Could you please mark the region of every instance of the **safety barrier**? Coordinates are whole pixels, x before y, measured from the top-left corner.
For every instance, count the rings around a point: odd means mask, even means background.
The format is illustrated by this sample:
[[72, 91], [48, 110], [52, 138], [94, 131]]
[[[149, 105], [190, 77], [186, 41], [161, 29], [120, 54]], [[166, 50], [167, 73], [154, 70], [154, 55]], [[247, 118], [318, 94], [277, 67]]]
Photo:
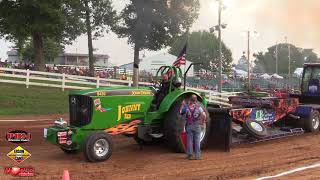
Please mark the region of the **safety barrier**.
[[194, 88], [187, 87], [186, 89], [196, 91], [200, 93], [204, 93], [204, 94], [210, 103], [216, 104], [224, 106], [231, 107], [231, 103], [230, 105], [229, 101], [228, 97], [233, 96], [239, 95], [239, 94], [243, 92], [223, 92], [221, 93], [214, 91], [207, 90]]

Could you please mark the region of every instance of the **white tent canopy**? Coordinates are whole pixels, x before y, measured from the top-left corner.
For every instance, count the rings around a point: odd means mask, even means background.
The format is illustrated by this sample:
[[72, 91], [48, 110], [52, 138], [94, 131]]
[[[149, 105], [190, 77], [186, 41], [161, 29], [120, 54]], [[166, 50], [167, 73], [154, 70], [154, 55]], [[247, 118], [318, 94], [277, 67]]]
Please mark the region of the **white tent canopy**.
[[[168, 53], [159, 53], [154, 55], [146, 57], [143, 58], [140, 63], [139, 68], [140, 71], [144, 71], [153, 73], [155, 75], [157, 71], [160, 67], [165, 65], [169, 66], [173, 64], [177, 58], [178, 57]], [[127, 64], [121, 65], [120, 68], [124, 68], [128, 70], [133, 70], [133, 63], [129, 63]], [[182, 64], [181, 68], [183, 74], [187, 69], [191, 63], [191, 62], [187, 60], [185, 66], [183, 65]], [[194, 75], [194, 71], [193, 66], [189, 69], [188, 76], [192, 76]]]
[[276, 74], [274, 74], [270, 77], [277, 79], [283, 79], [283, 77], [275, 73]]
[[236, 75], [237, 76], [241, 76], [242, 77], [247, 76], [247, 72], [246, 71], [233, 68], [233, 70]]
[[260, 76], [260, 77], [264, 79], [270, 79], [272, 77], [266, 73]]

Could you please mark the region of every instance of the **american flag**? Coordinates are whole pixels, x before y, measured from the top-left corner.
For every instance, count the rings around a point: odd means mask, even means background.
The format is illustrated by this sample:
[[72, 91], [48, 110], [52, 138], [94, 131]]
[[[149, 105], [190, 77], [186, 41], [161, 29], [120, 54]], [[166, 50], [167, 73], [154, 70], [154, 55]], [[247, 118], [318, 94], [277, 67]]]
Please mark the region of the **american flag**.
[[187, 43], [186, 43], [184, 47], [180, 53], [177, 59], [173, 64], [173, 66], [178, 67], [180, 67], [180, 65], [185, 65], [186, 63], [186, 57]]

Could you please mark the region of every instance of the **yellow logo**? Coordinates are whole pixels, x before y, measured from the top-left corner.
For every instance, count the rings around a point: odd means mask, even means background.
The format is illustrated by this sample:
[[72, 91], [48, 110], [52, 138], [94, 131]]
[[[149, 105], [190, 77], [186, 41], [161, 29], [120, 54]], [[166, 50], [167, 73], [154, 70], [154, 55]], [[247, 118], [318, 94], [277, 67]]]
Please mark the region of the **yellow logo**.
[[151, 91], [132, 91], [132, 95], [152, 95]]
[[134, 111], [139, 111], [141, 107], [141, 104], [133, 104], [131, 105], [121, 106], [120, 104], [118, 107], [118, 119], [117, 119], [118, 121], [122, 119], [123, 116], [124, 118], [125, 119], [129, 119], [131, 118], [131, 114], [127, 114]]
[[7, 156], [18, 163], [20, 163], [29, 158], [32, 155], [29, 152], [22, 148], [22, 147], [19, 146], [17, 147], [8, 153]]
[[107, 92], [105, 91], [97, 91], [96, 94], [98, 96], [106, 96], [107, 94]]

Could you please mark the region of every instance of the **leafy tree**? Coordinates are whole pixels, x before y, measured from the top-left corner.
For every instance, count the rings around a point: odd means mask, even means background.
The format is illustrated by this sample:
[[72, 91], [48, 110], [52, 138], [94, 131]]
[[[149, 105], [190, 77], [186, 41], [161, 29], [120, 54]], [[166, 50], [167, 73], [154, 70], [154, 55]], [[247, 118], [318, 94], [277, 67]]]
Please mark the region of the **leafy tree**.
[[236, 65], [235, 64], [235, 68], [239, 70], [248, 71], [248, 61], [244, 52], [243, 54]]
[[319, 63], [320, 61], [320, 60], [315, 52], [313, 52], [313, 49], [304, 49], [302, 52], [302, 54], [306, 63]]
[[128, 37], [128, 43], [133, 45], [134, 51], [133, 86], [138, 86], [139, 58], [139, 51], [144, 49], [153, 50], [158, 50], [170, 44], [173, 38], [184, 33], [189, 29], [196, 18], [197, 18], [200, 4], [199, 5], [199, 0], [170, 0], [166, 1], [144, 0], [131, 0], [123, 9], [120, 13], [120, 20], [115, 29], [115, 31], [121, 38]]
[[[271, 67], [269, 67], [270, 61], [271, 58], [273, 63], [274, 61], [275, 63], [275, 59], [273, 59], [273, 56], [269, 54], [264, 55], [264, 53], [262, 52], [258, 52], [258, 53], [253, 55], [255, 58], [254, 62], [255, 64], [253, 68], [253, 72], [258, 73], [267, 73], [265, 72], [271, 73], [275, 72], [275, 70], [273, 71], [269, 71], [271, 72], [266, 71], [267, 68], [271, 69]], [[275, 64], [273, 64], [273, 68], [275, 69]], [[270, 60], [265, 60], [268, 58]]]
[[[188, 42], [188, 46], [186, 59], [192, 62], [198, 62], [203, 63], [202, 68], [208, 70], [217, 72], [219, 68], [219, 43], [218, 39], [215, 34], [204, 31], [194, 32], [185, 34], [176, 38], [169, 49], [169, 53], [178, 56], [182, 49], [185, 43]], [[231, 51], [222, 41], [222, 60], [223, 72], [231, 72], [232, 55]]]
[[114, 10], [113, 9], [111, 2], [108, 0], [81, 0], [82, 6], [82, 12], [83, 14], [82, 19], [83, 19], [88, 40], [89, 63], [89, 67], [90, 75], [93, 76], [94, 74], [94, 62], [95, 62], [93, 54], [93, 47], [92, 40], [93, 38], [97, 38], [102, 36], [104, 32], [110, 30], [106, 27], [110, 27], [116, 24], [117, 19], [116, 15], [116, 11]]
[[[55, 57], [56, 58], [59, 54], [60, 53], [62, 53], [64, 49], [64, 46], [57, 42], [49, 38], [45, 38], [43, 42], [44, 50], [44, 61], [47, 62], [53, 62]], [[21, 59], [25, 60], [34, 61], [35, 57], [35, 55], [33, 49], [33, 44], [32, 40], [28, 41], [27, 41], [24, 46], [21, 50], [22, 55], [20, 56], [22, 57]]]
[[44, 56], [45, 62], [53, 62], [54, 60], [59, 54], [64, 52], [64, 46], [61, 44], [57, 42], [52, 39], [48, 38], [45, 38], [44, 41]]
[[13, 40], [14, 42], [14, 46], [10, 47], [17, 50], [19, 62], [20, 61], [23, 59], [23, 54], [26, 47], [26, 40], [23, 38], [18, 38]]
[[[313, 51], [312, 49], [305, 49], [297, 47], [291, 44], [288, 44], [284, 43], [282, 44], [278, 44], [278, 73], [281, 74], [288, 74], [289, 70], [289, 50], [288, 46], [290, 46], [290, 59], [291, 57], [290, 66], [290, 72], [293, 73], [296, 68], [302, 67], [305, 62], [317, 62], [318, 60], [317, 56]], [[276, 71], [276, 45], [275, 45], [268, 48], [267, 52], [264, 53], [260, 52], [259, 53], [255, 55], [255, 65], [254, 70], [255, 72], [270, 73], [275, 73]]]
[[82, 29], [79, 17], [80, 16], [79, 11], [77, 11], [79, 4], [77, 0], [56, 0], [52, 1], [42, 0], [18, 0], [12, 1], [8, 0], [0, 1], [0, 34], [4, 36], [11, 41], [20, 40], [20, 39], [25, 40], [30, 36], [32, 40], [35, 57], [36, 70], [44, 70], [44, 39], [49, 38], [52, 40], [57, 42], [68, 43], [75, 39], [80, 33]]

